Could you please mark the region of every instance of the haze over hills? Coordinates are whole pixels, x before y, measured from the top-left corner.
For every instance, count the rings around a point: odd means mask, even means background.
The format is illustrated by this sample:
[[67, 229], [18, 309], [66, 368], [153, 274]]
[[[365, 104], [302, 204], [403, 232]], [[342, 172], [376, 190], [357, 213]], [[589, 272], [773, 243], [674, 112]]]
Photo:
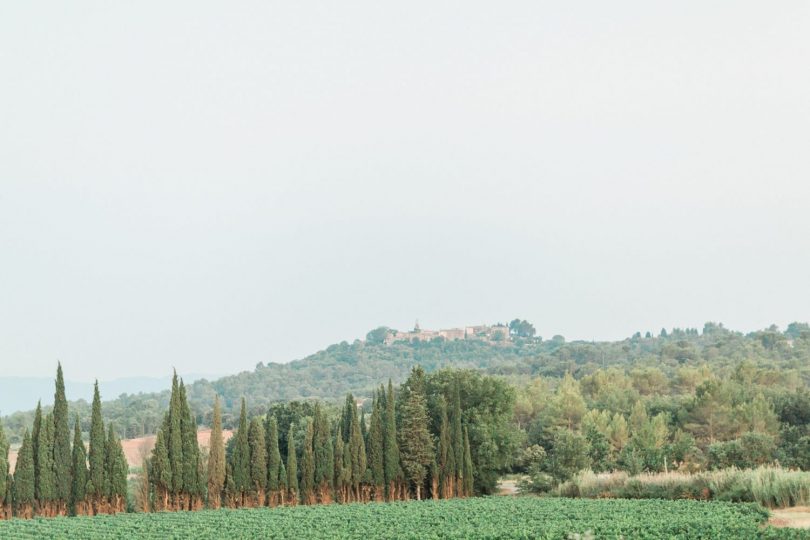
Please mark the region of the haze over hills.
[[[49, 403], [53, 400], [54, 390], [54, 378], [40, 377], [6, 377], [0, 376], [0, 413], [6, 415], [19, 411], [30, 410], [31, 404], [40, 399], [44, 403]], [[166, 389], [171, 380], [170, 374], [160, 377], [131, 377], [121, 378], [99, 382], [108, 397], [130, 394], [159, 392]], [[93, 382], [65, 380], [66, 397], [71, 401], [78, 400], [91, 401], [93, 390]], [[200, 374], [186, 374], [183, 379], [191, 382], [204, 378], [213, 376]]]

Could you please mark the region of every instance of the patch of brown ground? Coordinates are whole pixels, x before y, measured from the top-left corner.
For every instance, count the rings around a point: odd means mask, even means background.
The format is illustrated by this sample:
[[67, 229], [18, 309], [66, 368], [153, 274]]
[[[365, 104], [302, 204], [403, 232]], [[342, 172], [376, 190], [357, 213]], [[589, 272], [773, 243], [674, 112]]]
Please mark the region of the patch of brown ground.
[[770, 525], [777, 527], [804, 528], [810, 528], [810, 507], [795, 507], [784, 509], [776, 509], [771, 511], [772, 515], [769, 521]]
[[[149, 436], [133, 439], [125, 439], [121, 441], [122, 446], [128, 463], [130, 467], [140, 467], [143, 456], [150, 456], [155, 443], [156, 435]], [[199, 429], [197, 435], [199, 446], [209, 447], [211, 429]], [[11, 450], [9, 454], [10, 470], [14, 472], [17, 456], [17, 450]], [[225, 443], [233, 436], [233, 430], [223, 430], [223, 437]]]

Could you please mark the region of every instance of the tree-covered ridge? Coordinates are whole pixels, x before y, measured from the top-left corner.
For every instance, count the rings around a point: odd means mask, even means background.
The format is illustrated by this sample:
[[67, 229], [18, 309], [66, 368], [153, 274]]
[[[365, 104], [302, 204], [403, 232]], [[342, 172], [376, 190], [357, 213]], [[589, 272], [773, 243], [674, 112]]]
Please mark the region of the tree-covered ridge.
[[[616, 342], [567, 341], [560, 335], [545, 341], [536, 337], [524, 338], [515, 333], [512, 340], [500, 343], [470, 340], [421, 342], [386, 345], [359, 341], [336, 344], [303, 359], [284, 364], [260, 364], [254, 370], [212, 381], [199, 380], [186, 387], [191, 412], [200, 423], [210, 425], [215, 395], [222, 396], [223, 427], [234, 428], [238, 418], [241, 397], [245, 397], [253, 412], [259, 412], [274, 403], [313, 398], [337, 401], [347, 393], [370, 398], [377, 385], [391, 379], [397, 383], [404, 381], [413, 366], [420, 365], [429, 373], [447, 367], [468, 368], [505, 376], [518, 383], [530, 376], [541, 375], [560, 379], [567, 372], [579, 379], [600, 369], [615, 367], [629, 371], [637, 368], [654, 367], [671, 376], [681, 367], [708, 366], [714, 373], [730, 375], [738, 364], [744, 361], [756, 366], [779, 371], [782, 377], [810, 381], [810, 329], [806, 323], [791, 323], [784, 332], [775, 327], [746, 334], [729, 330], [719, 324], [707, 323], [703, 329], [677, 329], [635, 333], [632, 337]], [[170, 399], [168, 391], [124, 396], [104, 402], [105, 421], [114, 423], [121, 437], [132, 438], [157, 432]], [[6, 436], [12, 444], [19, 445], [25, 427], [33, 422], [33, 411], [4, 417]], [[79, 401], [69, 405], [83, 418], [82, 431], [88, 432], [89, 402]]]

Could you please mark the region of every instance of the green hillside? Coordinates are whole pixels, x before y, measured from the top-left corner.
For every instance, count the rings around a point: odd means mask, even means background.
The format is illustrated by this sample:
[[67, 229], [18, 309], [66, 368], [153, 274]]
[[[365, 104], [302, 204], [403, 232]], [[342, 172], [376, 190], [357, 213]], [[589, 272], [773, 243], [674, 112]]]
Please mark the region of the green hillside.
[[[302, 359], [283, 364], [258, 365], [254, 370], [210, 381], [200, 380], [188, 386], [189, 402], [200, 423], [207, 424], [216, 393], [223, 397], [223, 418], [225, 427], [233, 427], [241, 397], [245, 396], [252, 411], [260, 415], [273, 402], [319, 398], [338, 401], [348, 392], [368, 397], [372, 389], [390, 378], [396, 383], [403, 381], [413, 365], [419, 364], [428, 372], [446, 367], [469, 368], [503, 376], [519, 386], [535, 376], [559, 378], [568, 373], [579, 379], [601, 369], [617, 367], [629, 372], [635, 369], [656, 368], [669, 378], [674, 377], [679, 368], [707, 365], [716, 375], [731, 374], [741, 363], [774, 372], [775, 377], [807, 382], [810, 378], [810, 327], [804, 323], [793, 323], [784, 331], [774, 327], [746, 334], [726, 329], [720, 324], [708, 323], [701, 329], [678, 329], [638, 333], [624, 340], [612, 342], [566, 341], [561, 335], [545, 340], [538, 338], [520, 338], [499, 342], [472, 340], [416, 342], [386, 345], [361, 341], [339, 343]], [[123, 437], [131, 438], [155, 432], [168, 404], [168, 387], [164, 392], [121, 396], [104, 403], [105, 420], [114, 422]], [[23, 412], [3, 418], [11, 443], [19, 443], [24, 425], [30, 425], [33, 412]], [[89, 422], [89, 403], [81, 401], [71, 404], [71, 410], [79, 413], [83, 423]]]

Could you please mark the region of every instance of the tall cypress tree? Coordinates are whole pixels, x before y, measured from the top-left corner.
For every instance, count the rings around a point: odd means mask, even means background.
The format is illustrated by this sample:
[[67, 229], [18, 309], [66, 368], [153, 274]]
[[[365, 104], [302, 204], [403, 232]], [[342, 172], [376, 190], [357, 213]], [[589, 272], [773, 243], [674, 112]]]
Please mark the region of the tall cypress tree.
[[296, 505], [298, 501], [298, 476], [296, 451], [294, 437], [294, 424], [291, 423], [288, 434], [287, 461], [287, 485], [289, 493], [288, 499], [289, 505]]
[[347, 499], [346, 495], [348, 483], [344, 472], [344, 460], [345, 446], [340, 431], [335, 435], [334, 452], [334, 484], [339, 502], [345, 503]]
[[152, 454], [149, 479], [154, 491], [154, 505], [156, 510], [160, 511], [168, 509], [168, 495], [172, 485], [172, 473], [165, 439], [164, 430], [158, 430], [154, 449]]
[[[280, 479], [281, 470], [283, 465], [279, 448], [278, 437], [278, 423], [274, 415], [267, 414], [267, 424], [266, 435], [268, 463], [268, 479], [267, 484], [268, 498], [270, 506], [276, 506], [279, 502]], [[286, 484], [286, 477], [283, 482]]]
[[53, 415], [54, 430], [53, 445], [54, 488], [55, 510], [60, 515], [66, 515], [71, 492], [71, 460], [70, 434], [67, 399], [66, 401], [63, 373], [61, 363], [58, 364], [55, 389]]
[[465, 496], [472, 496], [474, 488], [474, 477], [471, 451], [467, 427], [465, 425], [464, 432], [464, 447], [463, 470], [463, 490]]
[[241, 408], [238, 431], [235, 435], [235, 440], [231, 458], [231, 464], [236, 500], [237, 504], [244, 504], [244, 496], [250, 487], [250, 451], [248, 437], [248, 425], [245, 399], [242, 398]]
[[37, 489], [36, 487], [39, 483], [39, 465], [38, 467], [39, 451], [38, 447], [43, 416], [42, 412], [41, 401], [38, 400], [36, 409], [35, 411], [33, 425], [31, 434], [32, 442], [32, 447], [34, 474], [35, 498]]
[[331, 494], [334, 483], [334, 453], [332, 445], [331, 430], [329, 420], [318, 402], [316, 403], [314, 414], [314, 438], [313, 445], [315, 465], [314, 476], [314, 482], [317, 492], [319, 503], [327, 503], [331, 502]]
[[33, 506], [35, 499], [35, 477], [34, 468], [33, 445], [31, 435], [27, 429], [24, 433], [22, 445], [19, 450], [13, 480], [13, 500], [15, 508], [15, 512], [18, 517], [29, 518], [33, 515]]
[[409, 378], [405, 385], [407, 391], [405, 400], [402, 405], [401, 416], [402, 428], [400, 434], [400, 450], [402, 467], [408, 479], [413, 485], [416, 491], [417, 500], [421, 499], [422, 488], [430, 465], [434, 457], [431, 438], [428, 426], [428, 417], [425, 390], [424, 370], [418, 366], [413, 369]]
[[119, 439], [111, 422], [108, 427], [108, 433], [105, 452], [106, 481], [105, 483], [109, 505], [111, 512], [121, 512], [126, 510], [128, 464]]
[[354, 490], [354, 496], [357, 501], [362, 499], [361, 489], [360, 485], [365, 475], [367, 466], [367, 459], [366, 450], [356, 406], [353, 398], [351, 399], [352, 407], [349, 418], [350, 428], [350, 435], [347, 448], [343, 450], [349, 454], [351, 461], [351, 483]]
[[0, 519], [7, 518], [7, 507], [11, 501], [7, 497], [9, 478], [9, 444], [4, 433], [2, 422], [0, 422]]
[[88, 493], [92, 500], [94, 510], [98, 512], [98, 506], [102, 501], [105, 483], [105, 453], [106, 449], [105, 432], [101, 412], [101, 408], [100, 395], [97, 380], [94, 387], [94, 394], [91, 413], [91, 422], [89, 448], [88, 454], [89, 468], [89, 472]]
[[198, 470], [200, 459], [199, 445], [197, 439], [197, 425], [194, 417], [191, 413], [188, 403], [185, 386], [182, 379], [179, 384], [180, 421], [183, 458], [182, 464], [183, 488], [185, 508], [190, 510], [196, 508], [203, 495], [203, 489], [199, 482]]
[[210, 507], [217, 509], [221, 507], [221, 497], [224, 486], [226, 469], [225, 464], [225, 450], [222, 433], [221, 408], [219, 397], [215, 397], [211, 434], [209, 444], [208, 474], [207, 481], [208, 501]]
[[400, 469], [400, 463], [396, 421], [395, 404], [395, 399], [393, 387], [391, 380], [389, 378], [387, 395], [381, 387], [381, 397], [384, 403], [385, 410], [383, 440], [384, 446], [384, 462], [385, 482], [388, 488], [388, 499], [393, 501], [396, 497], [396, 483]]
[[454, 496], [453, 482], [455, 477], [456, 472], [453, 447], [451, 443], [449, 423], [447, 413], [447, 407], [444, 398], [439, 396], [440, 417], [441, 415], [437, 457], [438, 461], [437, 465], [439, 478], [439, 488], [442, 498], [449, 498]]
[[300, 486], [301, 492], [301, 500], [303, 504], [315, 504], [314, 485], [314, 452], [313, 448], [314, 432], [313, 420], [310, 418], [306, 418], [306, 433], [302, 453], [301, 476], [301, 482]]
[[372, 482], [374, 487], [375, 499], [379, 501], [384, 499], [385, 472], [384, 467], [384, 442], [383, 413], [381, 400], [379, 393], [374, 398], [367, 443], [368, 453], [368, 465], [371, 471]]
[[78, 414], [75, 419], [71, 466], [72, 478], [70, 508], [71, 513], [75, 515], [83, 515], [87, 513], [86, 504], [88, 475], [87, 464], [87, 456], [85, 447], [81, 437], [81, 431]]
[[36, 464], [37, 468], [36, 477], [37, 481], [35, 492], [39, 514], [45, 516], [51, 516], [55, 514], [54, 500], [56, 483], [53, 456], [53, 448], [54, 426], [52, 414], [47, 414], [42, 421], [37, 446], [38, 454]]
[[183, 441], [181, 421], [182, 407], [180, 399], [179, 383], [176, 370], [173, 375], [170, 401], [170, 405], [166, 422], [168, 430], [166, 435], [168, 455], [172, 473], [172, 479], [171, 492], [174, 505], [176, 510], [181, 504], [181, 501], [185, 478], [183, 468]]
[[453, 386], [451, 421], [452, 433], [451, 431], [452, 447], [454, 452], [455, 474], [455, 495], [459, 496], [463, 496], [463, 462], [464, 458], [463, 454], [464, 450], [463, 435], [461, 418], [460, 389], [460, 382], [456, 380]]
[[264, 504], [268, 473], [267, 468], [266, 443], [266, 439], [263, 425], [259, 417], [251, 419], [249, 430], [250, 468], [250, 478], [251, 490], [255, 503], [259, 506], [263, 506]]

